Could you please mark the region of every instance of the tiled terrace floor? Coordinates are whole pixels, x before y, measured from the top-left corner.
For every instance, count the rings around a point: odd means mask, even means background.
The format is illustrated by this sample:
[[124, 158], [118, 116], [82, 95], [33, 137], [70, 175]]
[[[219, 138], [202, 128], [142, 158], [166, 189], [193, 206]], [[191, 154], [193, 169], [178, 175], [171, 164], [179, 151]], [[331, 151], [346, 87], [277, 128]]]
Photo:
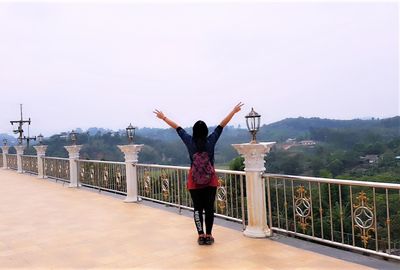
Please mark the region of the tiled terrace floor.
[[119, 199], [81, 189], [72, 189], [57, 183], [0, 169], [0, 269], [166, 269], [326, 269], [357, 270], [370, 268], [289, 246], [267, 239], [252, 239], [244, 237], [241, 232], [220, 226], [215, 226], [214, 233], [217, 242], [212, 246], [197, 246], [196, 236], [191, 218], [136, 203], [125, 204]]

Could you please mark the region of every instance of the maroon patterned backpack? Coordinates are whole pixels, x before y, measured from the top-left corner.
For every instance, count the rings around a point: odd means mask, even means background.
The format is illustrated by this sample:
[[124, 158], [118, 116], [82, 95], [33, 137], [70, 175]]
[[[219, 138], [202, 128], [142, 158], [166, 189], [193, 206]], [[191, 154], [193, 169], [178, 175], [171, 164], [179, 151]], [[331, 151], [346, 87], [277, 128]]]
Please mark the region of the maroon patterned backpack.
[[198, 152], [193, 155], [192, 172], [192, 179], [195, 184], [200, 185], [206, 185], [210, 183], [215, 172], [213, 166], [212, 166], [207, 152]]

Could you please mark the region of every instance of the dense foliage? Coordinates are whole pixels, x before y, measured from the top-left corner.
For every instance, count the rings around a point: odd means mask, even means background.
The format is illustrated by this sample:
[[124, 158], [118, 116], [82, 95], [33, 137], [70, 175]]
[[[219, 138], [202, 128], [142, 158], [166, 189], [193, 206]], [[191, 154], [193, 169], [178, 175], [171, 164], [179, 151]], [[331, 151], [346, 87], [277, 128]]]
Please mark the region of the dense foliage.
[[[289, 119], [271, 125], [268, 132], [280, 135], [281, 142], [290, 136], [299, 139], [308, 139], [316, 142], [316, 146], [295, 146], [285, 150], [278, 144], [267, 157], [267, 171], [273, 173], [327, 177], [331, 178], [354, 179], [374, 181], [400, 182], [400, 117], [380, 120], [355, 120], [347, 121], [316, 119]], [[236, 158], [230, 164], [231, 169], [242, 170], [243, 158]], [[361, 157], [376, 155], [378, 159], [371, 163]], [[288, 133], [285, 137], [284, 128], [288, 129]], [[298, 136], [294, 133], [297, 129]]]
[[[334, 120], [315, 118], [293, 118], [262, 126], [257, 136], [259, 141], [277, 141], [276, 145], [267, 158], [267, 172], [300, 175], [383, 181], [398, 181], [400, 177], [400, 160], [395, 158], [400, 155], [400, 116], [387, 119], [355, 120]], [[173, 129], [159, 129], [143, 128], [136, 131], [135, 143], [144, 144], [144, 148], [140, 154], [140, 162], [175, 165], [189, 165], [189, 159], [185, 147]], [[81, 158], [86, 159], [123, 161], [123, 156], [117, 145], [126, 144], [126, 138], [123, 131], [113, 132], [103, 129], [92, 128], [86, 132], [81, 132], [78, 137], [78, 144], [84, 145], [81, 151]], [[216, 147], [215, 157], [217, 166], [237, 170], [244, 170], [243, 159], [237, 153], [231, 145], [249, 141], [250, 137], [247, 130], [226, 126]], [[67, 157], [67, 153], [63, 146], [69, 144], [66, 134], [58, 134], [46, 139], [45, 143], [49, 145], [47, 152], [47, 156]], [[298, 141], [306, 139], [315, 141], [317, 145], [311, 146], [296, 145], [286, 150], [282, 147], [290, 137]], [[368, 155], [377, 155], [379, 159], [371, 164], [360, 158]], [[26, 152], [34, 154], [32, 147]], [[209, 127], [211, 132], [214, 127]], [[186, 130], [191, 134], [191, 129]]]

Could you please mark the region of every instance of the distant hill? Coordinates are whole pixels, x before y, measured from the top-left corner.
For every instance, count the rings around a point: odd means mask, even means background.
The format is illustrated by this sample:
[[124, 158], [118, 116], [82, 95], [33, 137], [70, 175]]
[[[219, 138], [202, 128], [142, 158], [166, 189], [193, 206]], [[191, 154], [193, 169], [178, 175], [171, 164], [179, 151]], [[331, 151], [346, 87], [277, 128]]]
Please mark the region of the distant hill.
[[3, 140], [6, 139], [7, 139], [7, 144], [11, 145], [15, 145], [13, 144], [17, 143], [17, 139], [16, 138], [4, 133], [0, 134], [0, 142], [2, 146], [3, 144]]
[[[349, 120], [338, 120], [315, 118], [289, 118], [267, 125], [263, 125], [257, 135], [257, 141], [270, 141], [283, 142], [290, 138], [294, 138], [298, 140], [313, 140], [323, 143], [328, 143], [337, 148], [343, 149], [352, 147], [360, 143], [380, 142], [384, 143], [394, 138], [400, 138], [400, 116], [391, 118], [363, 120], [359, 119]], [[136, 132], [135, 142], [146, 144], [140, 156], [140, 162], [180, 165], [187, 165], [189, 161], [185, 147], [173, 129], [149, 128], [139, 128]], [[79, 143], [84, 144], [81, 156], [89, 159], [122, 160], [123, 156], [115, 145], [126, 143], [125, 130], [113, 131], [106, 128], [93, 127], [86, 131], [75, 129], [80, 133], [78, 137]], [[216, 147], [216, 164], [226, 164], [239, 155], [231, 145], [233, 144], [249, 142], [251, 137], [247, 129], [237, 128], [226, 126]], [[62, 145], [69, 144], [64, 133], [45, 138], [49, 146], [47, 154], [51, 156], [64, 156], [68, 155]], [[16, 142], [15, 138], [5, 135], [11, 144]], [[192, 133], [191, 128], [186, 128], [188, 133]], [[26, 151], [34, 154], [33, 149]], [[210, 132], [216, 127], [209, 127]]]
[[315, 118], [305, 118], [301, 117], [295, 118], [289, 118], [267, 125], [263, 125], [260, 129], [259, 135], [260, 139], [268, 139], [278, 141], [282, 141], [291, 138], [302, 138], [313, 139], [311, 133], [314, 131], [322, 129], [334, 129], [369, 130], [376, 133], [385, 134], [391, 137], [400, 136], [400, 116], [384, 119], [377, 119], [363, 120], [359, 119], [349, 120], [338, 120]]
[[[343, 129], [360, 130], [368, 130], [372, 132], [391, 137], [400, 136], [400, 116], [384, 119], [375, 119], [363, 120], [359, 119], [349, 120], [337, 120], [317, 118], [306, 118], [302, 117], [294, 118], [289, 118], [270, 124], [261, 126], [257, 136], [258, 140], [267, 141], [284, 141], [289, 138], [298, 138], [311, 139], [312, 133], [317, 130], [326, 129], [330, 129], [339, 130]], [[176, 132], [172, 129], [147, 128], [137, 129], [137, 134], [141, 136], [157, 140], [170, 141], [177, 140]], [[242, 143], [250, 140], [250, 136], [247, 129], [240, 129], [229, 126], [225, 128], [221, 138], [231, 143]], [[190, 134], [192, 128], [185, 128]], [[209, 127], [210, 132], [216, 127]]]

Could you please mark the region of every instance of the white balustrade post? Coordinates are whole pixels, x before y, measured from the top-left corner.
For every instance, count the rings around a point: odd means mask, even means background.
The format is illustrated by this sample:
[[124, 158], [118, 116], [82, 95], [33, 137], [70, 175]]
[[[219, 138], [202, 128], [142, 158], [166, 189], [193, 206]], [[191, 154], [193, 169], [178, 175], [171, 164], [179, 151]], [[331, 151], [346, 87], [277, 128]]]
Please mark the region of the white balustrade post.
[[137, 174], [136, 165], [138, 162], [138, 154], [144, 145], [136, 145], [132, 144], [130, 145], [118, 145], [118, 148], [123, 152], [125, 156], [126, 174], [127, 193], [127, 197], [125, 198], [124, 202], [138, 202]]
[[38, 178], [44, 178], [44, 161], [45, 153], [47, 149], [48, 146], [46, 145], [36, 145], [38, 146], [33, 146], [35, 149], [37, 153], [37, 158], [38, 174]]
[[246, 192], [247, 202], [248, 224], [244, 232], [245, 236], [256, 238], [261, 238], [271, 236], [272, 232], [267, 224], [266, 202], [265, 189], [265, 184], [262, 178], [262, 175], [265, 170], [264, 162], [264, 156], [268, 153], [275, 142], [269, 142], [265, 143], [255, 143], [233, 144], [233, 147], [244, 157], [246, 177]]
[[83, 145], [72, 145], [68, 146], [64, 146], [64, 148], [68, 151], [69, 155], [70, 171], [70, 182], [69, 187], [74, 188], [79, 186], [78, 179], [78, 166], [77, 161], [79, 158], [79, 151], [81, 150], [82, 146]]
[[17, 155], [17, 172], [19, 173], [23, 173], [22, 164], [22, 157], [25, 147], [24, 145], [17, 145], [13, 147], [16, 149]]
[[3, 169], [7, 169], [7, 158], [6, 154], [7, 155], [9, 150], [9, 146], [5, 145], [4, 145], [0, 148], [2, 148], [2, 152], [3, 164]]

